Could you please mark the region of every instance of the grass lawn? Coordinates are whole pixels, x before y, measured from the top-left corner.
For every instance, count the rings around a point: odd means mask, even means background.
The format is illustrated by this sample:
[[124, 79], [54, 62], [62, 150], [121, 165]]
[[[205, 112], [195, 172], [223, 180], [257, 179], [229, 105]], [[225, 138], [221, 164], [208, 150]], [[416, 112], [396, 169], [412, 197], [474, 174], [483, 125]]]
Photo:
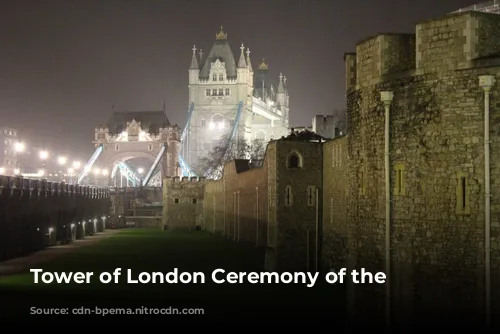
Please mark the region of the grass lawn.
[[[94, 307], [150, 307], [205, 308], [205, 318], [212, 320], [232, 319], [249, 317], [254, 319], [278, 320], [284, 318], [310, 322], [313, 317], [326, 316], [334, 318], [343, 316], [344, 302], [343, 285], [318, 284], [311, 289], [301, 285], [269, 284], [214, 284], [211, 279], [211, 272], [216, 268], [237, 272], [263, 272], [264, 252], [251, 245], [238, 243], [200, 231], [186, 232], [130, 229], [92, 245], [80, 248], [37, 267], [45, 271], [60, 272], [94, 272], [91, 284], [33, 284], [33, 273], [26, 273], [0, 278], [0, 294], [2, 301], [2, 315], [21, 316], [29, 314], [29, 307]], [[135, 279], [140, 272], [169, 272], [178, 267], [179, 272], [205, 272], [206, 284], [126, 284], [126, 270], [131, 268]], [[99, 280], [99, 273], [104, 272], [113, 272], [117, 268], [122, 268], [121, 283], [102, 284]]]

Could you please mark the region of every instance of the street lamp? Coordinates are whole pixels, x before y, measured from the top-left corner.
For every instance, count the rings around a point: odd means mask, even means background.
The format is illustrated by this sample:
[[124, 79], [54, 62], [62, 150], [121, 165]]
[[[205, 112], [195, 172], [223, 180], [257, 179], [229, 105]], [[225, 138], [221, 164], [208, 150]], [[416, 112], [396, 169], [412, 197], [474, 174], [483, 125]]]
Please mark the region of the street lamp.
[[380, 91], [380, 98], [383, 103], [385, 111], [385, 129], [384, 138], [385, 144], [384, 154], [385, 170], [385, 195], [386, 199], [385, 204], [385, 246], [385, 271], [387, 276], [386, 291], [386, 321], [388, 325], [390, 325], [391, 319], [391, 279], [392, 279], [391, 272], [391, 252], [390, 248], [391, 244], [391, 205], [390, 182], [390, 148], [389, 144], [390, 136], [390, 108], [394, 98], [394, 93], [391, 91]]
[[59, 156], [61, 157], [58, 157], [58, 164], [63, 165], [65, 165], [67, 161], [67, 158], [63, 156]]
[[72, 165], [75, 170], [78, 170], [81, 166], [81, 165], [80, 161], [74, 161]]
[[17, 153], [21, 153], [24, 152], [25, 148], [25, 147], [24, 143], [20, 142], [17, 142], [15, 145], [15, 150]]

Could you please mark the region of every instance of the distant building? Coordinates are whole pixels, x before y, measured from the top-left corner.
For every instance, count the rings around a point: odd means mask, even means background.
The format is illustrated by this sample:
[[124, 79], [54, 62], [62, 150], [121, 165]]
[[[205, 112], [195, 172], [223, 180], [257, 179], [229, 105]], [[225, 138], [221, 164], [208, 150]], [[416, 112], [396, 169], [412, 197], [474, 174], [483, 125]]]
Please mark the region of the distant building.
[[291, 132], [294, 133], [294, 132], [298, 133], [306, 131], [314, 132], [316, 134], [324, 138], [331, 139], [343, 135], [343, 134], [339, 129], [338, 125], [333, 115], [317, 115], [312, 118], [312, 125], [307, 127], [303, 126], [295, 127], [291, 128]]
[[15, 149], [15, 144], [17, 143], [19, 134], [17, 130], [7, 127], [0, 127], [0, 174], [7, 175], [14, 175], [14, 170], [18, 164], [18, 156]]
[[189, 102], [190, 106], [182, 151], [183, 158], [190, 167], [196, 169], [200, 161], [214, 146], [219, 144], [222, 135], [228, 135], [231, 139], [242, 137], [247, 140], [258, 139], [268, 141], [288, 134], [289, 110], [289, 99], [286, 76], [280, 74], [278, 80], [274, 80], [269, 74], [268, 65], [263, 59], [254, 71], [250, 57], [250, 50], [242, 44], [236, 58], [228, 41], [227, 34], [222, 30], [216, 34], [215, 42], [210, 50], [206, 55], [200, 49], [198, 55], [194, 46], [189, 71]]
[[500, 14], [500, 0], [492, 0], [494, 1], [489, 1], [476, 4], [463, 8], [457, 10], [452, 13], [457, 13], [470, 11], [485, 12], [485, 13]]

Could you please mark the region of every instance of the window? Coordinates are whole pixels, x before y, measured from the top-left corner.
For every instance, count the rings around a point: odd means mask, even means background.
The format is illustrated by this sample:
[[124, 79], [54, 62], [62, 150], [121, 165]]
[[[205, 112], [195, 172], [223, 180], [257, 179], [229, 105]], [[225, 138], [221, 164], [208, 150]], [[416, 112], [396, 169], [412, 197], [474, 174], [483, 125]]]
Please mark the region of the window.
[[458, 172], [457, 175], [456, 203], [456, 214], [462, 215], [466, 215], [470, 214], [470, 202], [469, 198], [470, 192], [468, 181], [468, 173], [462, 172]]
[[192, 199], [192, 204], [197, 204], [197, 199], [195, 198]]
[[288, 207], [292, 206], [293, 200], [293, 198], [292, 189], [290, 185], [287, 185], [285, 189], [285, 206]]
[[224, 81], [224, 75], [223, 74], [219, 74], [219, 81]]
[[205, 95], [208, 96], [212, 95], [211, 94], [211, 90], [210, 89], [206, 89]]
[[259, 130], [255, 133], [255, 139], [265, 141], [266, 135], [265, 131]]
[[217, 74], [214, 73], [212, 79], [213, 81], [217, 81]]
[[120, 144], [115, 144], [115, 151], [119, 151], [120, 146], [118, 145]]
[[152, 144], [148, 144], [148, 151], [153, 151], [153, 145]]
[[316, 200], [316, 190], [314, 186], [309, 186], [307, 189], [307, 205], [310, 206], [315, 206]]
[[224, 93], [222, 88], [219, 88], [218, 90], [218, 94], [219, 96], [223, 96], [223, 92]]
[[223, 122], [223, 116], [219, 114], [214, 114], [212, 117], [212, 121], [215, 123], [219, 123]]
[[230, 88], [225, 88], [225, 95], [228, 96], [230, 95]]
[[201, 127], [205, 127], [206, 125], [206, 121], [207, 120], [203, 119], [201, 121]]
[[405, 190], [404, 169], [404, 164], [400, 163], [396, 163], [394, 168], [395, 170], [394, 195], [398, 196], [405, 195]]
[[179, 199], [177, 198], [175, 198], [174, 201], [175, 204], [178, 204], [179, 203]]
[[293, 152], [288, 156], [287, 163], [287, 167], [290, 169], [302, 168], [302, 160], [301, 158], [297, 152]]
[[215, 96], [217, 95], [217, 89], [212, 89], [212, 95]]

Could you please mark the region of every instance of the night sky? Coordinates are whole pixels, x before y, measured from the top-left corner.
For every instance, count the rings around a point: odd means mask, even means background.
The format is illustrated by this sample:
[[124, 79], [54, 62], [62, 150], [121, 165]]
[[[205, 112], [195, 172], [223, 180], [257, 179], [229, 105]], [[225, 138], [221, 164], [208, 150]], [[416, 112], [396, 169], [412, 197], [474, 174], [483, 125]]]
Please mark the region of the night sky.
[[445, 14], [479, 1], [467, 0], [422, 0], [418, 1], [392, 0], [233, 0], [227, 1], [207, 0], [153, 1], [143, 0], [115, 1], [109, 0], [45, 1], [1, 0], [0, 5], [0, 125], [18, 128], [28, 143], [85, 159], [91, 156], [94, 127], [107, 121], [115, 104], [116, 110], [160, 110], [164, 100], [170, 122], [184, 125], [188, 107], [188, 69], [194, 44], [208, 53], [222, 24], [236, 56], [241, 42], [250, 47], [254, 69], [264, 56], [275, 79], [282, 71], [288, 78], [291, 108], [290, 117], [291, 125], [309, 125], [314, 114], [327, 114], [344, 106], [344, 52], [354, 52], [356, 41], [381, 32], [414, 32], [416, 22]]

